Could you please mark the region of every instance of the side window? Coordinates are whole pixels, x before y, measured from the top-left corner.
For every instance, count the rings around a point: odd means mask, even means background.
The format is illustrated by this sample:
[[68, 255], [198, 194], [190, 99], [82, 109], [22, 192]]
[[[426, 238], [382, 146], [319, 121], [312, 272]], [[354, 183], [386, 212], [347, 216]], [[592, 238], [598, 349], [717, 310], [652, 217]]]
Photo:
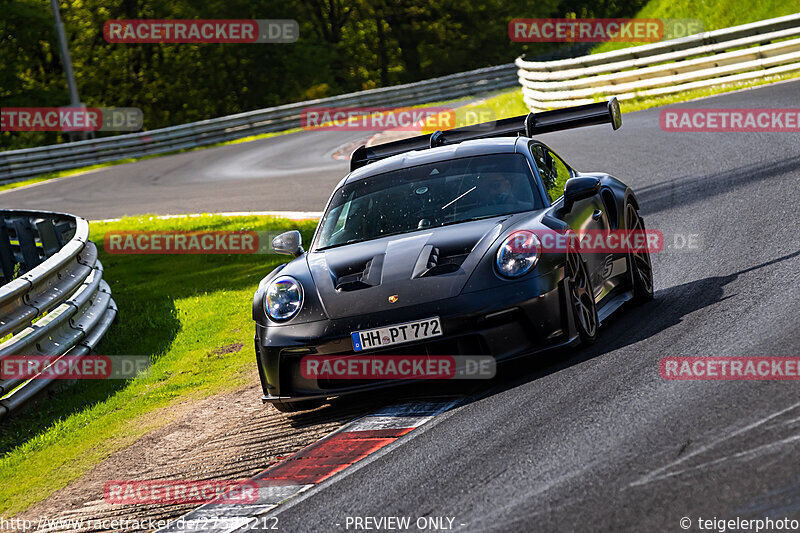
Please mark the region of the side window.
[[555, 181], [555, 177], [552, 173], [552, 167], [547, 164], [546, 152], [543, 146], [536, 144], [532, 144], [530, 149], [538, 171], [544, 182], [545, 188], [549, 191], [552, 185]]
[[557, 156], [552, 150], [548, 150], [547, 155], [548, 159], [553, 162], [552, 165], [554, 172], [556, 176], [556, 180], [564, 183], [573, 176], [564, 160]]
[[534, 144], [530, 148], [535, 162], [551, 200], [562, 195], [564, 186], [566, 182], [572, 175], [569, 168], [560, 157], [556, 155], [553, 151], [542, 145]]
[[333, 235], [337, 234], [344, 229], [346, 220], [347, 220], [350, 208], [352, 202], [347, 202], [344, 207], [340, 209], [340, 212], [338, 216], [338, 219], [333, 229]]
[[548, 191], [552, 197], [556, 198], [562, 195], [566, 181], [572, 177], [572, 173], [564, 161], [551, 150], [546, 149], [545, 154], [546, 162], [550, 169], [550, 174], [553, 179], [552, 184], [548, 184]]

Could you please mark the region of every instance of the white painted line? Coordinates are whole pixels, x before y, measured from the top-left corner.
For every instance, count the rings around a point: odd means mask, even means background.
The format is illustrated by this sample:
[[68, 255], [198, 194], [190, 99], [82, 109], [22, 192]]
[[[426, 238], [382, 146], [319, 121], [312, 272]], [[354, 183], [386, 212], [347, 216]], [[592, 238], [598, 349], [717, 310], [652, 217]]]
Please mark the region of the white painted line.
[[453, 400], [445, 403], [435, 402], [413, 404], [409, 403], [396, 405], [364, 416], [349, 423], [338, 431], [365, 431], [383, 429], [410, 428], [416, 428], [424, 424], [440, 414], [452, 408], [459, 400]]
[[268, 486], [259, 486], [259, 494], [258, 498], [259, 502], [263, 502], [277, 505], [294, 495], [309, 489], [314, 485], [312, 484], [305, 484], [303, 485], [290, 485]]

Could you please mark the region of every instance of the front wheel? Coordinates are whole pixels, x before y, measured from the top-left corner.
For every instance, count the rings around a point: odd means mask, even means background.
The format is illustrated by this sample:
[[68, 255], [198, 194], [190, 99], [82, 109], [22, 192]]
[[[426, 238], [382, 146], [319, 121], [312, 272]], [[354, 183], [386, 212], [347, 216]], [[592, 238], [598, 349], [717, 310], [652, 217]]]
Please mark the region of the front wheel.
[[594, 342], [597, 336], [599, 321], [590, 280], [585, 264], [578, 253], [571, 249], [567, 254], [567, 274], [569, 278], [568, 282], [570, 289], [570, 302], [581, 345], [588, 345]]
[[[628, 254], [628, 265], [632, 275], [633, 303], [638, 304], [652, 300], [654, 295], [653, 286], [653, 278], [652, 265], [649, 252], [646, 244], [644, 247], [630, 250]], [[644, 223], [637, 211], [631, 203], [627, 203], [626, 208], [626, 229], [630, 231], [643, 232], [645, 231]]]

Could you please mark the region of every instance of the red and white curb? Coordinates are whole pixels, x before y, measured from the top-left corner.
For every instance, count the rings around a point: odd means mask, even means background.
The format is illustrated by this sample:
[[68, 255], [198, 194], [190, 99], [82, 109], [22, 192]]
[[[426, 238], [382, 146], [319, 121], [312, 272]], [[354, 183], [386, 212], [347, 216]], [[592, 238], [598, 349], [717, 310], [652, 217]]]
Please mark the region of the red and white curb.
[[269, 468], [247, 482], [258, 485], [258, 497], [246, 503], [235, 504], [210, 502], [186, 514], [159, 531], [163, 532], [202, 531], [225, 533], [259, 527], [263, 519], [265, 525], [270, 522], [264, 515], [285, 501], [310, 489], [377, 451], [391, 444], [456, 405], [460, 399], [449, 399], [440, 401], [409, 402], [391, 406], [359, 418]]

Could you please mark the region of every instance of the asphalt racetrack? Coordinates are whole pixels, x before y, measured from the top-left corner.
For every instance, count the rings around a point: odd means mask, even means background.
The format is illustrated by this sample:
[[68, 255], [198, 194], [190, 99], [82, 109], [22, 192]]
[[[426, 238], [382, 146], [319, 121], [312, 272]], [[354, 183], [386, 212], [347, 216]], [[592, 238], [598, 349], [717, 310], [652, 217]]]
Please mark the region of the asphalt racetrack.
[[[659, 360], [667, 356], [799, 356], [800, 350], [800, 138], [796, 133], [667, 133], [659, 128], [659, 108], [625, 115], [622, 129], [615, 133], [606, 125], [546, 135], [541, 138], [579, 170], [607, 171], [629, 184], [638, 195], [647, 227], [663, 231], [668, 248], [654, 256], [655, 301], [616, 316], [602, 331], [594, 346], [500, 369], [500, 378], [470, 393], [463, 403], [388, 449], [373, 456], [274, 511], [280, 531], [345, 530], [346, 517], [453, 517], [456, 531], [682, 531], [681, 518], [687, 518], [694, 532], [700, 519], [800, 518], [800, 392], [797, 381], [666, 381], [659, 376]], [[95, 220], [129, 214], [285, 210], [321, 211], [332, 188], [347, 172], [347, 163], [330, 158], [339, 146], [370, 133], [322, 131], [299, 133], [128, 164], [0, 195], [2, 207], [67, 211]], [[678, 105], [695, 108], [800, 108], [800, 80]], [[681, 236], [698, 235], [696, 249], [677, 249]]]

